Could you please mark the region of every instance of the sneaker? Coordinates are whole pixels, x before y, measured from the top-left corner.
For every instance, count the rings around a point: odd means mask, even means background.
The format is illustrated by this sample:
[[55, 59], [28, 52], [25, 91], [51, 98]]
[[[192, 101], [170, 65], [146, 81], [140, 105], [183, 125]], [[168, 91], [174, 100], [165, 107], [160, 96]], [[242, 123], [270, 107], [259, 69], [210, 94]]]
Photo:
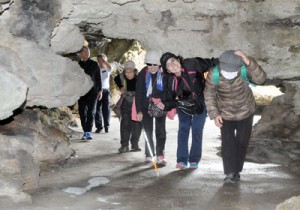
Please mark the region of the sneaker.
[[86, 139], [89, 140], [93, 139], [91, 132], [86, 132]]
[[190, 166], [189, 168], [193, 169], [197, 169], [198, 167], [198, 163], [196, 162], [192, 162], [191, 161]]
[[235, 174], [233, 173], [229, 173], [231, 174], [227, 174], [224, 180], [224, 184], [235, 184], [236, 183]]
[[100, 133], [101, 132], [103, 128], [97, 128], [95, 132], [96, 133]]
[[165, 159], [164, 155], [159, 155], [157, 158], [157, 163], [161, 165], [166, 165], [167, 163]]
[[129, 152], [129, 147], [127, 146], [121, 146], [121, 149], [120, 147], [118, 151], [120, 152], [118, 153], [121, 153]]
[[86, 132], [84, 132], [81, 138], [81, 140], [86, 140], [87, 139], [86, 134]]
[[236, 183], [237, 182], [241, 181], [240, 180], [240, 174], [239, 173], [235, 173], [234, 175]]
[[151, 163], [152, 161], [152, 157], [146, 157], [145, 159], [145, 163]]
[[177, 168], [181, 170], [183, 170], [187, 168], [187, 164], [183, 162], [180, 162], [176, 164], [176, 168]]
[[130, 151], [133, 152], [137, 152], [141, 151], [141, 148], [137, 147], [132, 147]]

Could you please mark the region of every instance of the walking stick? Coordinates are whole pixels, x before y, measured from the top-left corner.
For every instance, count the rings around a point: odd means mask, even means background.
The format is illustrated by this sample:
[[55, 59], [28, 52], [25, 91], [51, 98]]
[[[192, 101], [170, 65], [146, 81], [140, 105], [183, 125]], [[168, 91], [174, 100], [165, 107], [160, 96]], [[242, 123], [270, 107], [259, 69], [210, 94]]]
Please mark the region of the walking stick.
[[158, 168], [154, 157], [153, 154], [151, 147], [146, 134], [145, 130], [143, 128], [143, 133], [145, 141], [146, 141], [147, 147], [149, 151], [150, 155], [152, 159], [153, 165], [156, 172], [157, 176], [159, 176]]

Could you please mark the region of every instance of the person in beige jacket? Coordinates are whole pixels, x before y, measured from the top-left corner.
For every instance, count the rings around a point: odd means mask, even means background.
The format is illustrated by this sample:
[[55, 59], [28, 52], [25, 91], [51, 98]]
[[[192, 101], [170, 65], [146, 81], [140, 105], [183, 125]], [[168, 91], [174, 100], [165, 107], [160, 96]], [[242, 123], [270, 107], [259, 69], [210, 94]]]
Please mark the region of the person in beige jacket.
[[221, 145], [221, 149], [224, 171], [226, 176], [224, 180], [224, 184], [235, 183], [240, 180], [240, 172], [242, 171], [245, 159], [246, 152], [251, 135], [253, 121], [253, 117], [255, 110], [255, 100], [251, 89], [246, 79], [242, 76], [241, 69], [246, 68], [247, 77], [252, 83], [261, 84], [265, 82], [266, 78], [266, 74], [253, 58], [249, 57], [243, 52], [239, 50], [228, 50], [221, 54], [219, 58], [219, 65], [216, 70], [210, 69], [207, 77], [204, 95], [209, 118], [214, 120], [217, 127], [221, 128], [221, 137], [222, 141]]

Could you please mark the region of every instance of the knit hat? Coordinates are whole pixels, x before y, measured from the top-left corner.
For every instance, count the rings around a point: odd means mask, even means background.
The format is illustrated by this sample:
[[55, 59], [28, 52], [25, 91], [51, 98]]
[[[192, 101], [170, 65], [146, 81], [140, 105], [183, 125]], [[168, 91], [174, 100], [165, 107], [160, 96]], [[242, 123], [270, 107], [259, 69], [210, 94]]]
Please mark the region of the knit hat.
[[235, 54], [235, 50], [229, 50], [224, 52], [223, 52], [219, 58], [219, 61], [220, 69], [229, 72], [234, 72], [239, 71], [239, 70], [244, 63], [241, 57]]
[[147, 51], [145, 57], [145, 63], [160, 65], [160, 61], [161, 53], [157, 51], [151, 50], [149, 51]]
[[172, 58], [177, 58], [177, 56], [172, 53], [168, 52], [167, 52], [163, 54], [160, 59], [161, 66], [164, 72], [167, 72], [166, 64], [169, 59]]
[[124, 70], [135, 70], [136, 66], [135, 68], [135, 63], [133, 61], [129, 60], [125, 62], [124, 65]]

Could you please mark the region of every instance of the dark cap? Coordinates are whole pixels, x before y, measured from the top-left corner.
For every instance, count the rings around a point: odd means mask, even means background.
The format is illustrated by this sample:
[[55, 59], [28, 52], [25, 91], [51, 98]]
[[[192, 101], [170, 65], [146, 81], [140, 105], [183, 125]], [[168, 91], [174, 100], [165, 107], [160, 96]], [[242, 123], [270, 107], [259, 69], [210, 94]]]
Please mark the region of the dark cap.
[[241, 57], [235, 54], [235, 50], [229, 50], [224, 52], [223, 52], [219, 58], [219, 61], [220, 69], [228, 72], [232, 72], [239, 71], [239, 70], [244, 63]]
[[168, 52], [167, 52], [163, 54], [160, 59], [161, 66], [164, 72], [167, 72], [166, 64], [169, 59], [172, 58], [177, 58], [177, 56], [172, 53]]

